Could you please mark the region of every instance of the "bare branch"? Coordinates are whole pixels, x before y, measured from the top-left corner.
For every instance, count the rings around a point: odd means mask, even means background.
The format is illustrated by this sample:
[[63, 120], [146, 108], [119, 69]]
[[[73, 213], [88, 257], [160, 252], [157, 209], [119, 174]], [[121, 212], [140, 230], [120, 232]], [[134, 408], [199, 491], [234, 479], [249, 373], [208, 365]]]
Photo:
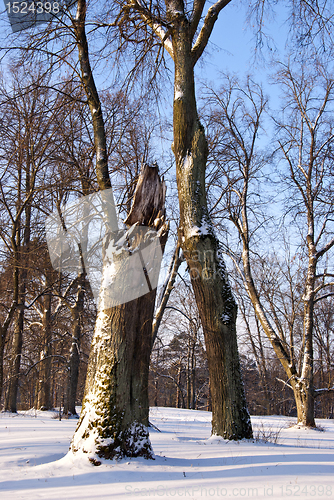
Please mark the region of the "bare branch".
[[154, 342], [165, 310], [171, 293], [174, 287], [175, 281], [177, 276], [178, 270], [181, 264], [184, 260], [184, 255], [180, 256], [180, 246], [179, 241], [176, 246], [170, 266], [168, 275], [161, 294], [161, 299], [156, 312], [152, 325], [152, 346]]
[[319, 259], [321, 257], [327, 252], [334, 246], [334, 238], [331, 239], [323, 248], [316, 253], [316, 258]]
[[202, 27], [195, 43], [192, 49], [193, 61], [194, 66], [197, 61], [201, 56], [207, 44], [213, 29], [215, 23], [221, 10], [229, 4], [232, 0], [218, 0], [214, 5], [210, 7], [206, 16]]
[[165, 31], [163, 27], [157, 23], [154, 23], [150, 24], [148, 20], [147, 22], [150, 27], [151, 25], [151, 27], [154, 32], [160, 39], [162, 43], [163, 48], [167, 51], [174, 61], [174, 55], [172, 43], [169, 37], [168, 31]]
[[85, 26], [86, 22], [86, 0], [78, 0], [76, 17], [73, 21], [76, 40], [79, 56], [81, 71], [81, 79], [87, 98], [88, 103], [91, 113], [94, 131], [94, 139], [96, 150], [96, 171], [98, 183], [101, 190], [111, 188], [111, 183], [108, 170], [108, 165], [106, 141], [101, 103], [95, 83], [89, 58], [88, 45]]
[[281, 382], [286, 386], [293, 390], [293, 387], [289, 384], [283, 380], [279, 378], [276, 377], [276, 380]]
[[206, 2], [206, 0], [194, 0], [193, 5], [193, 9], [190, 21], [190, 30], [192, 38], [194, 36], [196, 31], [203, 12], [204, 6]]
[[170, 37], [168, 26], [164, 26], [163, 20], [154, 16], [152, 12], [137, 0], [128, 0], [128, 9], [137, 12], [145, 23], [145, 24], [149, 26], [158, 38], [161, 40], [163, 48], [168, 52], [170, 56], [174, 59], [174, 55], [172, 43]]
[[330, 388], [326, 388], [316, 389], [314, 391], [314, 398], [315, 398], [323, 394], [327, 394], [334, 393], [334, 386]]
[[[326, 298], [330, 297], [334, 297], [334, 291], [333, 293], [329, 293], [321, 296], [315, 299], [314, 298], [314, 303], [315, 303]], [[333, 283], [330, 285], [334, 285]]]

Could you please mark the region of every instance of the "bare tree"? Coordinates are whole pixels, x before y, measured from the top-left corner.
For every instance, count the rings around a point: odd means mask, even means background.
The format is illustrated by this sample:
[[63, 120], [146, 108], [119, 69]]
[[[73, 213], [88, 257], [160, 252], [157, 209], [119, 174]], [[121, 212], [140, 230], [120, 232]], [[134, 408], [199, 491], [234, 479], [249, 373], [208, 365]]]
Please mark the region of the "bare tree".
[[[48, 108], [50, 101], [50, 94], [37, 86], [36, 81], [40, 83], [41, 79], [38, 72], [27, 77], [19, 68], [12, 67], [12, 88], [9, 90], [3, 86], [2, 91], [3, 96], [2, 107], [4, 113], [1, 122], [1, 130], [3, 138], [1, 149], [1, 207], [8, 221], [8, 227], [1, 228], [1, 239], [11, 254], [14, 277], [14, 290], [13, 299], [16, 304], [16, 310], [12, 352], [12, 365], [6, 405], [5, 409], [16, 412], [16, 405], [22, 348], [25, 310], [26, 304], [26, 288], [32, 263], [31, 237], [35, 204], [43, 188], [43, 170], [54, 148], [54, 131], [51, 125], [54, 115]], [[45, 111], [44, 120], [40, 118]]]
[[[266, 101], [259, 86], [248, 83], [247, 92], [235, 82], [230, 82], [224, 93], [214, 96], [218, 105], [216, 120], [220, 125], [224, 141], [220, 159], [222, 170], [231, 189], [224, 193], [226, 209], [239, 234], [242, 247], [241, 257], [231, 254], [241, 276], [259, 321], [284, 369], [288, 378], [287, 384], [293, 391], [296, 403], [298, 423], [308, 426], [314, 426], [314, 397], [334, 389], [315, 389], [313, 381], [313, 346], [314, 310], [317, 302], [332, 294], [332, 273], [321, 267], [321, 260], [334, 246], [331, 229], [333, 209], [331, 191], [332, 173], [331, 169], [333, 136], [332, 125], [327, 113], [331, 106], [333, 91], [333, 82], [322, 67], [309, 76], [305, 69], [298, 75], [288, 67], [283, 67], [278, 77], [286, 93], [286, 104], [282, 121], [276, 120], [280, 136], [279, 148], [287, 165], [290, 178], [288, 204], [293, 211], [300, 239], [302, 261], [295, 272], [290, 265], [296, 257], [288, 261], [286, 266], [274, 261], [264, 260], [262, 281], [257, 279], [252, 252], [254, 236], [260, 224], [254, 217], [254, 205], [251, 200], [254, 195], [251, 191], [261, 164], [261, 158], [256, 152], [256, 142]], [[282, 279], [286, 282], [283, 289], [279, 283]], [[297, 320], [300, 313], [303, 319], [302, 324]], [[298, 304], [303, 304], [302, 312]]]
[[[149, 293], [139, 298], [114, 307], [108, 305], [109, 287], [102, 287], [99, 299], [102, 306], [99, 308], [89, 362], [82, 410], [76, 431], [72, 439], [71, 450], [75, 453], [79, 451], [111, 459], [118, 456], [142, 456], [152, 459], [152, 451], [147, 429], [148, 423], [148, 374], [150, 355], [152, 347], [152, 327], [156, 290], [151, 288]], [[96, 174], [99, 187], [102, 191], [111, 187], [108, 166], [108, 157], [106, 131], [100, 98], [96, 88], [89, 60], [89, 52], [85, 29], [86, 5], [85, 0], [79, 0], [76, 18], [72, 20], [79, 56], [82, 83], [90, 110], [93, 126], [96, 157]], [[164, 204], [165, 198], [165, 184], [159, 177], [157, 168], [144, 165], [139, 177], [130, 211], [125, 222], [128, 226], [149, 226], [158, 230], [162, 248], [166, 242], [168, 227], [165, 222]], [[104, 254], [108, 255], [108, 246], [117, 245], [117, 241], [123, 239], [111, 232], [104, 243]], [[109, 208], [106, 213], [110, 232], [114, 230], [117, 222]], [[139, 235], [133, 250], [129, 242], [130, 253], [135, 252], [135, 247], [142, 243]], [[108, 257], [102, 274], [107, 278], [108, 268]], [[127, 251], [124, 247], [121, 259], [127, 256]]]
[[290, 30], [288, 34], [288, 41], [295, 51], [296, 60], [303, 58], [305, 62], [309, 61], [310, 53], [317, 57], [323, 54], [328, 54], [332, 51], [333, 41], [333, 13], [334, 4], [332, 0], [287, 0], [284, 2], [278, 2], [275, 0], [254, 0], [248, 4], [248, 16], [256, 33], [256, 43], [258, 48], [263, 48], [264, 41], [268, 41], [271, 37], [266, 29], [268, 18], [274, 17], [277, 13], [277, 5], [285, 7], [287, 14], [287, 19]]

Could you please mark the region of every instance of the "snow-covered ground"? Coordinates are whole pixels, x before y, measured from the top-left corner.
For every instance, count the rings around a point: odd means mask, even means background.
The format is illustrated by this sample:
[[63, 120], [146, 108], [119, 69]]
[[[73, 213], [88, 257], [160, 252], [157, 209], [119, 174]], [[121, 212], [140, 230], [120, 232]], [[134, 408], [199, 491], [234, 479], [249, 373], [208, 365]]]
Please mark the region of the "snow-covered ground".
[[334, 421], [318, 419], [317, 423], [324, 431], [292, 428], [295, 419], [277, 416], [265, 417], [252, 417], [253, 429], [262, 440], [231, 442], [215, 437], [210, 437], [210, 424], [211, 414], [207, 412], [158, 407], [151, 409], [150, 421], [162, 431], [154, 430], [150, 433], [156, 460], [130, 459], [114, 462], [105, 462], [98, 467], [66, 455], [76, 424], [75, 420], [56, 420], [51, 412], [22, 412], [18, 415], [0, 413], [0, 500], [37, 499], [60, 500], [157, 498], [215, 499], [266, 498], [279, 499], [289, 497], [304, 499], [334, 498]]

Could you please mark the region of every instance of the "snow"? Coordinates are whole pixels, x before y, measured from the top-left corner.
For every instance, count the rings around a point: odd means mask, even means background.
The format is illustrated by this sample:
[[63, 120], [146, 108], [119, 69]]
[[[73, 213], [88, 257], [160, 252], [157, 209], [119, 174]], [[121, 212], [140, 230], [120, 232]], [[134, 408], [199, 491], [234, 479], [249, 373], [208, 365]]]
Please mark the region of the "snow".
[[193, 166], [193, 160], [192, 155], [193, 154], [189, 153], [182, 159], [183, 168], [186, 172], [192, 170]]
[[66, 454], [78, 420], [55, 419], [56, 413], [48, 412], [21, 412], [17, 415], [0, 413], [0, 496], [2, 500], [19, 499], [61, 499], [65, 500], [147, 498], [187, 498], [191, 499], [224, 498], [269, 498], [278, 499], [294, 496], [304, 499], [334, 498], [334, 422], [330, 420], [316, 420], [323, 431], [293, 427], [296, 419], [280, 416], [252, 417], [254, 433], [266, 438], [262, 440], [246, 440], [239, 442], [229, 442], [217, 436], [210, 437], [211, 412], [156, 407], [150, 410], [150, 421], [162, 431], [151, 430], [150, 436], [155, 454], [155, 461], [140, 458], [112, 461], [101, 460], [103, 465], [97, 467], [90, 463], [84, 455]]
[[85, 406], [85, 414], [80, 426], [78, 430], [75, 434], [71, 443], [71, 447], [76, 450], [82, 450], [82, 453], [87, 453], [92, 456], [96, 451], [96, 447], [99, 440], [99, 436], [98, 431], [96, 427], [91, 428], [88, 436], [84, 437], [84, 435], [89, 423], [98, 421], [98, 417], [95, 411], [94, 400], [94, 396], [90, 395], [91, 397], [87, 399]]
[[174, 100], [182, 99], [183, 95], [183, 93], [179, 86], [177, 85], [175, 86], [174, 95]]
[[192, 226], [188, 229], [187, 233], [188, 239], [189, 237], [198, 236], [205, 236], [210, 234], [211, 232], [209, 225], [208, 226], [205, 222], [200, 226], [202, 227], [195, 226], [197, 225]]
[[222, 322], [224, 323], [228, 323], [231, 319], [230, 315], [226, 314], [222, 314], [221, 319]]

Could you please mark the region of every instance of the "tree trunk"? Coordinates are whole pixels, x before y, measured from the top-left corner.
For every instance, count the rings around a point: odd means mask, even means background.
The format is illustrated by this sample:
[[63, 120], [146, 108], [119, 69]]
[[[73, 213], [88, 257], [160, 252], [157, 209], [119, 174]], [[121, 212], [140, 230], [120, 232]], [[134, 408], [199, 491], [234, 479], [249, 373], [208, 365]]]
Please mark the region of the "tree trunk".
[[77, 414], [75, 406], [79, 374], [80, 356], [80, 346], [82, 330], [82, 316], [84, 305], [84, 296], [85, 274], [83, 273], [79, 276], [78, 289], [75, 305], [71, 308], [72, 320], [72, 339], [70, 351], [68, 380], [67, 395], [64, 408], [64, 414], [68, 415], [68, 414], [76, 416]]
[[309, 260], [304, 297], [304, 315], [303, 362], [301, 375], [293, 386], [297, 410], [297, 423], [309, 427], [316, 427], [314, 416], [314, 387], [313, 364], [313, 339], [314, 317], [314, 304], [317, 257], [313, 241], [310, 241], [310, 235], [308, 235]]
[[[52, 408], [51, 401], [51, 344], [52, 337], [51, 320], [51, 291], [46, 291], [43, 298], [43, 316], [42, 320], [43, 330], [43, 350], [41, 351], [38, 378], [37, 407], [37, 409], [44, 410], [49, 410]], [[46, 290], [50, 284], [49, 270], [46, 268]]]
[[196, 372], [195, 365], [193, 365], [191, 372], [191, 380], [190, 395], [191, 405], [191, 409], [195, 409], [196, 403], [196, 395], [195, 384], [196, 376], [195, 378]]
[[14, 330], [14, 336], [12, 348], [12, 365], [11, 376], [8, 391], [9, 391], [8, 396], [6, 399], [5, 411], [8, 411], [13, 413], [17, 413], [17, 399], [19, 382], [20, 366], [22, 350], [23, 340], [24, 308], [20, 307], [17, 313]]
[[154, 384], [154, 406], [158, 406], [158, 391], [159, 389], [158, 376], [156, 376]]
[[180, 390], [182, 367], [182, 359], [180, 356], [179, 361], [179, 362], [177, 374], [177, 378], [176, 397], [176, 408], [182, 408], [182, 403], [180, 407], [180, 399], [181, 393], [180, 395]]
[[191, 349], [189, 344], [190, 344], [189, 338], [188, 340], [187, 360], [186, 378], [186, 382], [187, 400], [187, 409], [191, 409], [191, 367], [190, 354]]
[[[100, 306], [97, 318], [88, 367], [83, 406], [78, 425], [71, 444], [71, 450], [75, 453], [79, 451], [109, 459], [126, 456], [142, 456], [146, 458], [153, 458], [147, 427], [149, 410], [148, 395], [148, 378], [150, 358], [152, 346], [152, 325], [156, 293], [155, 288], [146, 295], [114, 307], [106, 307]], [[164, 210], [165, 188], [164, 183], [160, 181], [157, 168], [145, 166], [138, 181], [131, 212], [127, 219], [127, 223], [156, 227], [163, 247], [166, 240], [168, 228], [164, 221]], [[108, 292], [107, 287], [101, 287], [100, 304], [103, 304]], [[114, 242], [110, 240], [106, 242], [105, 253], [108, 254], [108, 246]], [[104, 262], [103, 273], [107, 273], [107, 267]], [[123, 272], [129, 272], [124, 263]]]
[[239, 360], [236, 331], [237, 306], [229, 284], [224, 263], [219, 248], [219, 243], [214, 233], [207, 206], [205, 183], [205, 174], [207, 155], [207, 143], [203, 127], [199, 121], [196, 105], [194, 78], [194, 63], [191, 50], [192, 36], [185, 20], [175, 24], [173, 36], [173, 45], [175, 68], [174, 107], [174, 139], [173, 148], [177, 169], [177, 180], [180, 210], [180, 240], [187, 263], [204, 332], [210, 377], [210, 385], [212, 397], [212, 433], [234, 440], [253, 437], [250, 418], [247, 410]]
[[7, 314], [6, 318], [4, 322], [0, 327], [0, 400], [1, 400], [3, 388], [3, 370], [4, 354], [8, 332], [10, 326], [15, 313], [17, 307], [18, 297], [18, 270], [14, 268], [13, 277], [13, 289], [14, 287], [13, 295], [12, 304], [10, 309]]
[[77, 415], [75, 406], [78, 381], [79, 374], [80, 354], [81, 327], [80, 322], [80, 317], [78, 312], [78, 316], [74, 318], [72, 329], [72, 341], [70, 353], [69, 366], [69, 382], [67, 400], [67, 408], [64, 413], [73, 415]]
[[7, 335], [7, 331], [3, 331], [3, 327], [1, 327], [0, 332], [0, 403], [1, 401], [2, 394], [3, 388], [3, 379], [4, 375], [3, 371], [4, 355], [5, 344]]
[[299, 380], [295, 385], [293, 391], [296, 404], [297, 412], [297, 424], [308, 427], [316, 427], [314, 417], [314, 392], [313, 387], [310, 387], [307, 382], [303, 380]]

